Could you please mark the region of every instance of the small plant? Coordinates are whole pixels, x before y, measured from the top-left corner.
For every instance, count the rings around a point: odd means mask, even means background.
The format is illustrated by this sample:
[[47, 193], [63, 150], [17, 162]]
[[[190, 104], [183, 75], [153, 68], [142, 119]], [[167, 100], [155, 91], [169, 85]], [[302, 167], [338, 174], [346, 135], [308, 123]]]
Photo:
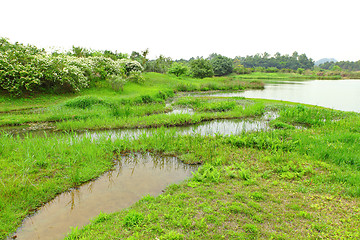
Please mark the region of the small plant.
[[121, 90], [122, 92], [123, 90], [123, 88], [126, 82], [126, 80], [121, 76], [115, 75], [111, 75], [108, 79], [108, 81], [114, 91], [118, 91], [117, 92]]
[[128, 78], [126, 79], [130, 82], [138, 83], [139, 84], [143, 84], [145, 82], [145, 78], [143, 77], [141, 72], [137, 71], [131, 71], [129, 74]]
[[123, 226], [130, 228], [140, 225], [141, 223], [144, 219], [144, 217], [142, 213], [139, 213], [133, 210], [132, 210], [127, 213], [127, 214], [124, 218], [123, 222]]

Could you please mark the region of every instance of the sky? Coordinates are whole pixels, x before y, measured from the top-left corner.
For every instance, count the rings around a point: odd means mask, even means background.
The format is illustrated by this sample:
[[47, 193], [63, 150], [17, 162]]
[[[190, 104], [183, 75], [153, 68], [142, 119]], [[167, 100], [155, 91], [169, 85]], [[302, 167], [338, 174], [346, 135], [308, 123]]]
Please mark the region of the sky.
[[354, 61], [360, 60], [360, 35], [359, 30], [360, 16], [359, 12], [360, 0], [245, 0], [130, 0], [96, 0], [46, 0], [0, 0], [0, 37], [5, 37], [14, 42], [34, 45], [41, 48], [64, 50], [70, 49], [73, 45], [98, 50], [109, 50], [127, 53], [149, 49], [149, 56], [152, 60], [161, 54], [172, 59], [186, 59], [199, 56], [207, 57], [210, 53], [216, 53], [229, 57], [253, 55], [266, 52], [272, 55], [278, 52], [282, 54], [303, 53], [315, 60], [326, 58]]

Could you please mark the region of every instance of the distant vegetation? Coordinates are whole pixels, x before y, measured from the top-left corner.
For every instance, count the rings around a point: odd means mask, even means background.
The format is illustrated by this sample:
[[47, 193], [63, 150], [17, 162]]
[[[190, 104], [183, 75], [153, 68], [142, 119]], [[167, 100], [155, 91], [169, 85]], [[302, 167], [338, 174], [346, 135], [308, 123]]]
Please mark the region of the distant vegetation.
[[229, 58], [216, 53], [210, 54], [207, 58], [201, 57], [192, 58], [188, 60], [174, 60], [163, 55], [153, 60], [148, 59], [149, 49], [139, 52], [134, 51], [130, 54], [115, 52], [107, 50], [102, 51], [73, 46], [71, 50], [63, 53], [58, 52], [46, 53], [44, 49], [40, 49], [34, 46], [17, 43], [12, 44], [5, 38], [0, 38], [0, 90], [13, 96], [25, 96], [29, 94], [38, 92], [57, 93], [77, 92], [82, 89], [97, 85], [98, 81], [107, 81], [115, 91], [121, 91], [126, 82], [142, 83], [145, 79], [142, 75], [143, 71], [174, 75], [178, 77], [184, 76], [202, 79], [208, 77], [228, 75], [234, 73], [239, 75], [250, 74], [254, 72], [269, 73], [294, 73], [312, 78], [325, 78], [338, 79], [343, 77], [358, 78], [360, 74], [350, 71], [360, 71], [360, 61], [354, 62], [325, 62], [316, 67], [313, 60], [302, 54], [295, 52], [291, 55], [277, 53], [273, 56], [267, 53], [259, 54], [252, 56]]
[[333, 62], [327, 62], [319, 65], [320, 67], [320, 68], [328, 70], [336, 68], [336, 66], [344, 70], [353, 71], [360, 71], [360, 60], [355, 62], [347, 61], [341, 61], [337, 62], [331, 61]]

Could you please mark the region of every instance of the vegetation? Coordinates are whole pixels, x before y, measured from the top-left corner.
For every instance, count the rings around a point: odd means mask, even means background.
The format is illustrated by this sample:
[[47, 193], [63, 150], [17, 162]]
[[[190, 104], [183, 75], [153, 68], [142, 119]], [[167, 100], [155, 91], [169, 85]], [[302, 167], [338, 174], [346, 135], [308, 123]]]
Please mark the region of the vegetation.
[[336, 62], [332, 61], [323, 63], [319, 65], [320, 68], [329, 70], [332, 69], [337, 66], [338, 67], [341, 69], [347, 70], [350, 71], [360, 71], [360, 60], [355, 62], [349, 61], [340, 61]]
[[296, 51], [291, 56], [287, 55], [282, 55], [279, 53], [277, 53], [272, 57], [266, 52], [262, 54], [257, 54], [253, 56], [239, 57], [235, 58], [240, 60], [240, 62], [244, 67], [249, 68], [261, 67], [266, 68], [289, 69], [296, 70], [299, 68], [308, 69], [312, 69], [314, 66], [314, 62], [310, 57], [310, 59], [304, 54], [299, 55]]
[[[3, 133], [0, 137], [1, 153], [1, 179], [0, 190], [2, 210], [0, 216], [2, 238], [6, 236], [15, 229], [23, 217], [60, 192], [94, 178], [111, 167], [113, 163], [113, 153], [136, 152], [145, 152], [149, 151], [160, 154], [174, 154], [187, 163], [202, 163], [202, 166], [189, 181], [170, 186], [165, 193], [157, 197], [146, 196], [131, 208], [112, 214], [102, 214], [82, 230], [76, 229], [69, 235], [68, 239], [113, 238], [143, 238], [147, 239], [176, 237], [185, 239], [234, 238], [291, 238], [300, 234], [306, 238], [333, 238], [359, 236], [357, 212], [360, 211], [358, 199], [360, 195], [358, 182], [360, 166], [359, 131], [359, 118], [358, 114], [301, 106], [284, 106], [273, 101], [269, 101], [266, 108], [279, 112], [278, 121], [288, 125], [299, 124], [307, 127], [302, 129], [290, 128], [281, 128], [266, 132], [245, 133], [238, 136], [224, 136], [176, 135], [176, 132], [160, 129], [155, 134], [141, 135], [136, 139], [91, 139], [86, 137], [80, 138], [73, 134], [51, 135], [44, 137], [28, 135], [22, 138]], [[231, 110], [244, 103], [250, 108], [257, 105], [244, 99], [213, 99], [181, 98], [175, 104], [192, 107], [200, 111], [228, 112], [230, 118], [236, 114]], [[75, 108], [88, 108], [80, 100], [67, 104]], [[101, 105], [95, 98], [87, 100]]]
[[33, 46], [26, 46], [17, 43], [13, 44], [9, 43], [5, 38], [0, 38], [0, 89], [14, 96], [19, 96], [33, 92], [79, 92], [80, 90], [88, 87], [95, 82], [101, 80], [105, 80], [114, 75], [124, 78], [134, 72], [141, 72], [143, 68], [138, 62], [127, 59], [115, 60], [102, 56], [90, 56], [86, 58], [80, 57], [74, 57], [63, 54], [50, 55], [39, 49]]
[[193, 60], [192, 59], [189, 63], [190, 67], [190, 72], [192, 77], [197, 78], [201, 78], [210, 77], [214, 76], [214, 72], [213, 67], [210, 62], [209, 60], [202, 58], [198, 58]]
[[212, 54], [209, 56], [210, 62], [214, 70], [214, 75], [217, 76], [222, 76], [227, 75], [233, 72], [233, 60], [227, 57], [217, 54]]
[[[306, 239], [360, 239], [360, 201], [360, 114], [350, 112], [342, 112], [323, 108], [269, 100], [236, 98], [204, 97], [188, 97], [182, 92], [195, 91], [262, 89], [264, 85], [260, 80], [341, 78], [344, 70], [334, 67], [330, 70], [312, 69], [312, 60], [296, 53], [291, 56], [276, 54], [273, 58], [265, 54], [236, 59], [230, 64], [230, 59], [214, 53], [208, 59], [200, 58], [178, 62], [162, 56], [153, 61], [147, 60], [148, 50], [131, 53], [130, 60], [126, 54], [108, 51], [94, 51], [75, 46], [70, 52], [48, 54], [36, 47], [10, 43], [2, 37], [0, 44], [0, 139], [0, 240], [11, 236], [24, 218], [59, 194], [99, 176], [112, 168], [120, 155], [134, 152], [176, 156], [186, 164], [202, 164], [187, 181], [170, 186], [159, 196], [144, 196], [133, 206], [111, 214], [101, 213], [82, 229], [75, 228], [68, 234], [67, 239], [290, 239], [300, 237]], [[190, 125], [217, 119], [258, 119], [268, 112], [276, 113], [276, 119], [268, 120], [269, 129], [232, 135], [204, 136], [200, 134], [180, 134], [170, 127]], [[135, 137], [110, 138], [105, 136], [96, 138], [79, 134], [74, 131], [88, 129], [116, 129], [153, 128]], [[191, 113], [169, 114], [173, 109], [192, 109]], [[29, 129], [55, 129], [38, 136]], [[25, 132], [10, 131], [5, 127], [25, 127]], [[230, 66], [236, 74], [216, 77], [212, 76], [230, 73]], [[160, 72], [140, 73], [144, 69]], [[282, 60], [282, 66], [270, 65]]]

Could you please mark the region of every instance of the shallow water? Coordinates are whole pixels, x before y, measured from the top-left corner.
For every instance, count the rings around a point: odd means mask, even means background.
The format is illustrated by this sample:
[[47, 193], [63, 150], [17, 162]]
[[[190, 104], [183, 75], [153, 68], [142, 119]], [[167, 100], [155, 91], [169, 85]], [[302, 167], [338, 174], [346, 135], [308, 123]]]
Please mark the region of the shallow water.
[[344, 111], [349, 111], [360, 112], [360, 80], [308, 80], [304, 81], [278, 81], [265, 84], [265, 90], [250, 90], [239, 92], [229, 92], [208, 94], [200, 95], [203, 96], [239, 97], [252, 98], [257, 98], [270, 99], [294, 102], [321, 106]]
[[[203, 122], [195, 125], [176, 127], [167, 128], [167, 131], [173, 131], [177, 134], [184, 135], [194, 135], [199, 134], [203, 136], [209, 135], [214, 136], [217, 134], [226, 135], [237, 135], [243, 132], [253, 131], [268, 130], [269, 128], [269, 120], [273, 119], [273, 117], [277, 115], [265, 114], [264, 118], [259, 120], [251, 119], [243, 120], [245, 119], [229, 119], [215, 120], [207, 122]], [[88, 131], [82, 134], [92, 138], [97, 139], [101, 137], [108, 137], [113, 140], [121, 138], [126, 138], [130, 139], [137, 138], [143, 134], [151, 135], [157, 133], [158, 129], [151, 128], [149, 129], [124, 129], [101, 131]]]
[[[269, 130], [268, 121], [277, 117], [276, 113], [269, 112], [259, 119], [225, 119], [208, 121], [193, 125], [165, 128], [169, 131], [174, 131], [178, 134], [183, 134], [181, 135], [190, 134], [213, 135], [219, 134], [224, 135], [239, 134], [243, 132], [254, 131]], [[155, 128], [143, 128], [141, 129], [126, 129], [104, 130], [92, 130], [76, 133], [79, 136], [88, 136], [96, 139], [102, 136], [107, 136], [112, 139], [121, 138], [127, 138], [131, 139], [136, 138], [143, 134], [154, 134], [159, 130]], [[23, 136], [29, 134], [33, 136], [42, 136], [54, 134], [63, 134], [44, 129], [40, 130], [30, 130], [19, 127], [21, 128], [0, 128], [6, 132], [16, 134]], [[184, 114], [182, 113], [172, 113], [175, 114]]]
[[142, 155], [137, 154], [130, 157], [122, 158], [122, 164], [118, 164], [114, 170], [106, 173], [94, 181], [89, 182], [76, 189], [70, 191], [59, 195], [52, 201], [40, 208], [35, 215], [24, 220], [23, 224], [16, 234], [18, 239], [25, 239], [29, 240], [38, 239], [46, 240], [61, 239], [70, 231], [70, 227], [80, 227], [89, 223], [91, 218], [95, 217], [101, 212], [109, 213], [121, 210], [130, 206], [147, 194], [154, 196], [159, 195], [165, 187], [173, 183], [177, 183], [191, 176], [191, 172], [196, 170], [198, 166], [187, 165], [172, 157], [154, 157], [148, 154]]

